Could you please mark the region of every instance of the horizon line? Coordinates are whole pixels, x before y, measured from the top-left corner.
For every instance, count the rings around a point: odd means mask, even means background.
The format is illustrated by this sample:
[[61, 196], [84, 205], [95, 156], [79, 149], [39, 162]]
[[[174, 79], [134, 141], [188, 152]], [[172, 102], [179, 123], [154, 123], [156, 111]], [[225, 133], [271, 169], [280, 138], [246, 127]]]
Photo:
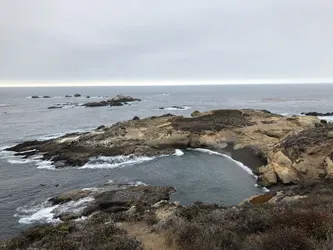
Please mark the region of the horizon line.
[[286, 79], [274, 80], [270, 79], [266, 80], [261, 79], [255, 80], [240, 80], [206, 80], [189, 81], [191, 80], [183, 81], [171, 81], [173, 80], [157, 81], [150, 80], [146, 81], [79, 81], [81, 82], [75, 81], [6, 81], [0, 80], [0, 87], [116, 87], [127, 86], [131, 87], [138, 86], [136, 87], [143, 86], [194, 86], [231, 85], [266, 85], [275, 84], [273, 85], [282, 84], [328, 84], [333, 83], [333, 79], [318, 79], [314, 80], [302, 79], [294, 80], [296, 79]]

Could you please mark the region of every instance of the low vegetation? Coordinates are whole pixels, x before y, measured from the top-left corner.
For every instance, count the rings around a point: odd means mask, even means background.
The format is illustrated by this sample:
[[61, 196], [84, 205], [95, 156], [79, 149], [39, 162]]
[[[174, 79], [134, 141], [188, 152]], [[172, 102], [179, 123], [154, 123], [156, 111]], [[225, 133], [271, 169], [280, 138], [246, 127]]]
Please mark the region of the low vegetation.
[[[132, 225], [136, 223], [139, 227], [144, 224], [145, 228], [152, 229], [147, 234], [155, 233], [163, 235], [162, 239], [165, 249], [206, 250], [239, 250], [327, 250], [332, 249], [333, 243], [333, 179], [327, 178], [323, 180], [317, 180], [290, 187], [285, 187], [281, 192], [265, 195], [265, 199], [253, 199], [238, 206], [230, 207], [223, 207], [213, 204], [208, 204], [197, 202], [190, 206], [184, 207], [166, 203], [160, 207], [150, 207], [137, 205], [127, 212], [111, 213], [98, 212], [84, 221], [68, 222], [53, 226], [44, 226], [31, 229], [24, 232], [16, 238], [2, 242], [0, 249], [48, 249], [52, 250], [73, 249], [117, 249], [121, 250], [144, 249], [145, 243], [139, 241], [131, 236], [130, 227], [126, 227], [127, 231], [122, 228], [122, 224]], [[168, 216], [161, 219], [161, 212], [167, 213], [171, 211]], [[144, 234], [144, 229], [140, 235]]]

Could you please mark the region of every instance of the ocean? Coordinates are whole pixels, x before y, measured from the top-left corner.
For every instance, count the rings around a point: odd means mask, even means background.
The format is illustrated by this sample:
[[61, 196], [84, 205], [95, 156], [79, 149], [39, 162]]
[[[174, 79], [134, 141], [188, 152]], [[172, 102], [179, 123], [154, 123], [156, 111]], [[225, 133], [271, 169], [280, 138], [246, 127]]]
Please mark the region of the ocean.
[[[168, 186], [174, 186], [177, 190], [171, 199], [186, 205], [198, 200], [226, 205], [233, 205], [252, 195], [265, 191], [255, 185], [255, 178], [246, 166], [227, 157], [213, 152], [200, 150], [194, 151], [177, 151], [174, 155], [152, 158], [135, 158], [119, 156], [112, 160], [97, 161], [85, 168], [67, 168], [55, 170], [49, 163], [37, 160], [21, 159], [1, 150], [5, 148], [27, 140], [44, 140], [57, 137], [69, 132], [89, 131], [101, 125], [110, 125], [117, 122], [132, 119], [135, 115], [141, 118], [168, 113], [187, 116], [196, 110], [204, 111], [225, 108], [240, 109], [244, 108], [263, 109], [285, 115], [296, 115], [307, 111], [332, 112], [333, 100], [332, 93], [333, 85], [324, 84], [316, 85], [312, 84], [300, 85], [243, 85], [197, 86], [121, 87], [65, 87], [35, 88], [0, 88], [0, 238], [7, 238], [17, 234], [25, 228], [41, 223], [53, 222], [52, 207], [45, 201], [61, 192], [72, 189], [92, 188], [111, 182]], [[86, 108], [78, 105], [93, 101], [100, 101], [117, 95], [118, 93], [143, 99], [128, 106]], [[66, 104], [64, 108], [48, 109], [48, 107]], [[52, 98], [31, 98], [31, 96], [49, 96]], [[82, 97], [66, 97], [77, 93]], [[173, 106], [184, 107], [179, 110]]]

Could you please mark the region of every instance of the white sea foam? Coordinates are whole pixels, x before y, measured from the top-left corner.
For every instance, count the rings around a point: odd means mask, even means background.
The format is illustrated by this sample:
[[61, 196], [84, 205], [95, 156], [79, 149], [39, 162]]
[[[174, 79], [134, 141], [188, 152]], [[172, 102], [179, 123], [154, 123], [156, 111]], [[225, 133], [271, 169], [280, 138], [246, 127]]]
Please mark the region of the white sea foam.
[[7, 158], [7, 162], [11, 164], [25, 164], [35, 162], [35, 160], [31, 159], [16, 158], [16, 159], [9, 158], [8, 160]]
[[5, 159], [11, 157], [13, 157], [14, 153], [14, 152], [4, 150], [13, 146], [3, 146], [1, 147], [0, 148], [0, 159]]
[[322, 120], [326, 120], [328, 122], [333, 122], [333, 116], [318, 116], [318, 118]]
[[29, 224], [38, 222], [41, 223], [55, 223], [61, 221], [58, 219], [54, 219], [54, 215], [53, 212], [59, 205], [52, 206], [48, 206], [46, 201], [43, 203], [35, 206], [29, 207], [27, 206], [18, 208], [17, 211], [18, 213], [13, 216], [18, 217], [19, 217], [19, 223], [24, 224]]
[[18, 222], [22, 224], [43, 223], [56, 223], [60, 222], [60, 219], [56, 218], [59, 214], [70, 212], [79, 212], [83, 210], [86, 206], [94, 200], [92, 197], [86, 197], [75, 201], [71, 201], [63, 204], [52, 206], [47, 201], [41, 204], [30, 206], [19, 207], [16, 214], [13, 216], [20, 218]]
[[54, 166], [52, 161], [43, 161], [41, 160], [36, 163], [37, 167], [37, 169], [43, 169], [54, 170], [56, 169], [55, 166]]
[[0, 104], [0, 107], [8, 107], [10, 105], [8, 104]]
[[155, 159], [155, 157], [150, 157], [142, 156], [140, 157], [132, 155], [125, 156], [121, 155], [122, 156], [118, 156], [106, 157], [105, 156], [95, 157], [91, 158], [88, 163], [87, 163], [79, 169], [83, 169], [106, 168], [115, 168], [134, 165], [137, 164]]
[[130, 181], [128, 184], [132, 186], [147, 186], [147, 184], [143, 182], [139, 181]]
[[181, 106], [178, 106], [180, 107], [165, 107], [162, 109], [161, 110], [176, 111], [178, 110], [179, 111], [187, 110], [193, 108], [191, 107], [183, 106], [185, 107]]
[[[233, 161], [234, 162], [248, 173], [257, 179], [259, 177], [253, 173], [253, 171], [242, 163], [233, 159], [233, 158], [227, 155], [217, 152], [207, 149], [200, 148], [196, 148], [194, 149], [190, 149], [188, 150], [196, 151], [204, 153], [208, 153], [213, 155], [217, 155], [225, 157]], [[257, 184], [255, 184], [255, 187], [262, 188], [264, 192], [269, 192], [269, 189], [265, 188], [267, 187], [262, 187]]]
[[184, 154], [184, 152], [178, 149], [176, 149], [174, 154], [172, 155], [179, 156], [183, 156]]
[[80, 133], [85, 132], [84, 130], [80, 129], [77, 130], [69, 131], [68, 132], [56, 133], [43, 136], [38, 138], [37, 140], [40, 141], [44, 141], [54, 139], [56, 139], [63, 136], [67, 134], [76, 133]]
[[234, 162], [244, 170], [251, 175], [255, 177], [257, 177], [257, 176], [253, 174], [252, 170], [246, 166], [242, 163], [233, 159], [233, 158], [227, 155], [220, 153], [207, 149], [199, 148], [195, 148], [197, 149], [190, 149], [192, 150], [205, 153], [209, 153], [209, 154], [222, 156], [227, 158], [233, 161]]

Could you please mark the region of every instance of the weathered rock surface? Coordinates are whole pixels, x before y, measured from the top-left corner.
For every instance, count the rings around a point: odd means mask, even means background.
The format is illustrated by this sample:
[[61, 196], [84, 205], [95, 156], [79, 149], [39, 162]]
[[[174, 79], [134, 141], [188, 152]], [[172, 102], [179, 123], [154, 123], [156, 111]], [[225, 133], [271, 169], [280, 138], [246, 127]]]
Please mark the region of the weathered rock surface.
[[72, 212], [64, 212], [55, 215], [62, 220], [71, 220], [83, 216], [88, 216], [95, 212], [100, 211], [111, 213], [116, 213], [129, 210], [132, 207], [139, 207], [142, 209], [147, 209], [151, 207], [155, 204], [161, 201], [169, 201], [171, 193], [175, 192], [175, 189], [171, 187], [143, 186], [139, 186], [119, 185], [111, 184], [95, 190], [70, 190], [48, 200], [54, 205], [63, 204], [72, 201], [78, 201], [81, 199], [89, 197], [93, 200], [89, 205], [82, 209], [76, 209]]
[[26, 142], [15, 146], [6, 150], [19, 152], [24, 155], [26, 150], [32, 154], [42, 154], [44, 159], [53, 161], [58, 167], [65, 166], [81, 166], [88, 162], [91, 157], [125, 155], [150, 156], [173, 153], [175, 149], [182, 149], [202, 147], [224, 152], [226, 145], [236, 152], [243, 151], [263, 160], [265, 167], [254, 166], [255, 172], [259, 174], [258, 183], [264, 186], [271, 186], [278, 183], [293, 184], [306, 180], [324, 177], [332, 173], [331, 163], [328, 158], [332, 160], [333, 150], [332, 151], [333, 141], [328, 135], [333, 129], [333, 125], [320, 123], [318, 118], [310, 116], [286, 117], [273, 114], [264, 110], [217, 110], [203, 113], [191, 118], [186, 118], [182, 116], [168, 116], [155, 117], [118, 123], [108, 127], [88, 133], [81, 133], [69, 134], [59, 138], [42, 142], [36, 141]]

